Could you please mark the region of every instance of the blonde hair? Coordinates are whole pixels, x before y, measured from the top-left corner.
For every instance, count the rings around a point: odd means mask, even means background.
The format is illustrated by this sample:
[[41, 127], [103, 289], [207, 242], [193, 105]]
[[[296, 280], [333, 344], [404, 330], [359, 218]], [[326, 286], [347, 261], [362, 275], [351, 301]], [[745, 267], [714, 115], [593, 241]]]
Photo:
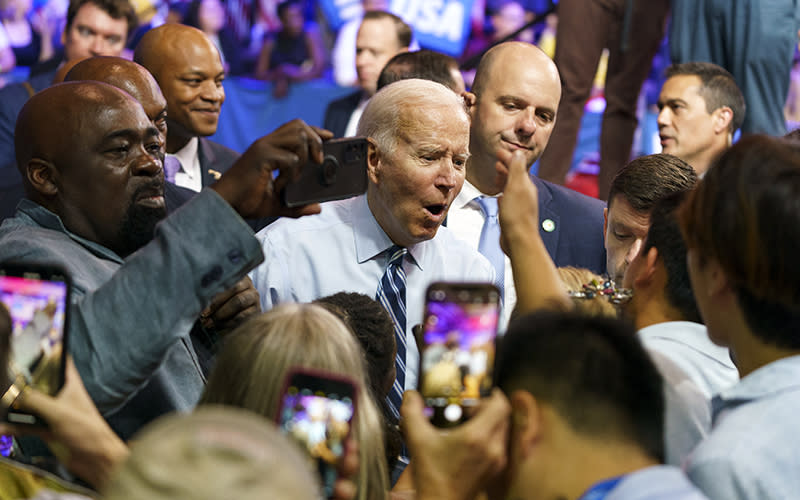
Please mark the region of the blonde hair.
[[321, 492], [309, 463], [300, 450], [269, 421], [262, 416], [239, 408], [215, 406], [205, 406], [190, 414], [174, 413], [156, 420], [137, 435], [131, 446], [131, 455], [120, 467], [103, 493], [102, 498], [108, 500], [132, 500], [136, 499], [161, 500], [216, 500], [222, 498], [235, 498], [239, 500], [253, 500], [267, 498], [291, 498], [295, 500], [315, 500], [320, 498]]
[[[592, 298], [576, 298], [572, 299], [575, 306], [575, 310], [588, 316], [617, 318], [618, 314], [617, 308], [607, 300], [605, 296], [597, 295]], [[581, 291], [584, 284], [590, 283], [595, 279], [599, 284], [607, 280], [587, 269], [567, 266], [565, 267], [559, 267], [557, 270], [566, 291]]]
[[200, 404], [220, 404], [245, 408], [273, 419], [278, 412], [280, 395], [287, 373], [294, 368], [312, 368], [347, 376], [355, 382], [359, 392], [353, 434], [359, 445], [358, 500], [367, 500], [385, 498], [389, 490], [381, 422], [377, 408], [367, 387], [363, 354], [353, 334], [344, 323], [322, 307], [311, 304], [284, 304], [248, 320], [227, 337], [218, 357]]

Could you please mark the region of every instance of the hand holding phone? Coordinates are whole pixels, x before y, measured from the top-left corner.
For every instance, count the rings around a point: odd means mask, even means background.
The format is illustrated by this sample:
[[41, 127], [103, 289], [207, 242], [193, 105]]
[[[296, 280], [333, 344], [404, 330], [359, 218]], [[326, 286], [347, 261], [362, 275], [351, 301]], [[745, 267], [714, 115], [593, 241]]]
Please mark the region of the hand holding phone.
[[38, 391], [54, 397], [64, 384], [65, 363], [67, 351], [66, 344], [70, 282], [62, 268], [19, 264], [0, 265], [0, 300], [10, 312], [12, 323], [11, 354], [7, 371], [12, 386], [3, 389], [3, 405], [10, 407], [6, 419], [12, 423], [45, 425], [35, 414], [19, 410], [13, 403], [20, 392], [27, 386], [31, 386]]
[[321, 164], [310, 161], [302, 168], [299, 178], [288, 184], [281, 194], [283, 204], [289, 208], [315, 203], [347, 198], [365, 193], [367, 186], [367, 138], [352, 138], [328, 140], [323, 143], [323, 160]]
[[465, 420], [470, 408], [476, 406], [481, 397], [488, 395], [492, 386], [491, 379], [500, 309], [500, 295], [497, 287], [488, 283], [434, 283], [427, 289], [425, 314], [420, 345], [420, 392], [425, 400], [426, 412], [433, 424], [442, 427], [455, 425]]
[[345, 446], [351, 431], [352, 423], [356, 408], [356, 389], [354, 383], [346, 378], [323, 372], [308, 370], [295, 370], [289, 374], [281, 398], [281, 404], [277, 420], [279, 427], [305, 449], [320, 474], [325, 498], [332, 497], [338, 475], [337, 470], [345, 453]]

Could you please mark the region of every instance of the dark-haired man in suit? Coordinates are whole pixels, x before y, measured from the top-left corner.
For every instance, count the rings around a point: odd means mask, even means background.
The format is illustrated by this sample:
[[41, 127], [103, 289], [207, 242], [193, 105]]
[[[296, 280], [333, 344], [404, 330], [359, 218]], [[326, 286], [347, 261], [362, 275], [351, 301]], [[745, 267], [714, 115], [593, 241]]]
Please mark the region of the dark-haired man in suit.
[[411, 43], [412, 30], [400, 17], [385, 11], [368, 11], [364, 15], [356, 40], [356, 66], [359, 90], [340, 99], [331, 102], [326, 110], [323, 127], [333, 132], [336, 137], [345, 137], [354, 136], [359, 119], [368, 101], [376, 92], [378, 78], [385, 64], [396, 54], [407, 50]]

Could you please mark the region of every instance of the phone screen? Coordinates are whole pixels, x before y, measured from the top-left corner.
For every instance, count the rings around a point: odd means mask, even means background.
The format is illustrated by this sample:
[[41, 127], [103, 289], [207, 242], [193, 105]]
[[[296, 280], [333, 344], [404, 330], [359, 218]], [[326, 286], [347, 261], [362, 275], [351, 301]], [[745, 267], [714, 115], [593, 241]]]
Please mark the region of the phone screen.
[[337, 476], [338, 464], [345, 451], [346, 440], [350, 432], [351, 424], [355, 411], [354, 385], [348, 381], [323, 375], [304, 372], [290, 375], [283, 395], [279, 419], [279, 427], [306, 450], [320, 473], [325, 497], [331, 497]]
[[435, 425], [444, 426], [454, 425], [464, 420], [466, 408], [477, 404], [480, 398], [488, 394], [492, 386], [492, 370], [495, 354], [495, 344], [500, 311], [499, 293], [496, 287], [490, 284], [459, 284], [437, 283], [428, 288], [421, 346], [421, 392], [426, 404], [426, 412]]

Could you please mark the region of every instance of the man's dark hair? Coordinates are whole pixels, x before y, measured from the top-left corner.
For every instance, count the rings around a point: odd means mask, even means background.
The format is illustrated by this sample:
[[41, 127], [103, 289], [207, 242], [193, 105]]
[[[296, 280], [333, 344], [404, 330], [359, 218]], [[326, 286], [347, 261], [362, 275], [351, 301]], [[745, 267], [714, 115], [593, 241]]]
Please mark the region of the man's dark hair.
[[451, 69], [458, 69], [458, 61], [452, 57], [432, 50], [423, 49], [418, 51], [409, 51], [398, 53], [387, 62], [380, 74], [377, 83], [378, 90], [389, 84], [400, 80], [416, 78], [433, 81], [444, 85], [454, 91], [458, 91], [457, 84], [451, 73]]
[[615, 319], [584, 316], [576, 313], [537, 312], [513, 320], [498, 346], [495, 382], [507, 395], [516, 390], [525, 390], [537, 399], [550, 405], [576, 433], [589, 437], [633, 443], [659, 462], [664, 460], [663, 426], [664, 422], [664, 403], [662, 378], [638, 339], [632, 326]]
[[669, 304], [679, 311], [684, 320], [702, 323], [691, 285], [686, 262], [687, 248], [680, 229], [677, 213], [688, 192], [684, 191], [674, 193], [656, 202], [651, 213], [649, 230], [642, 249], [643, 256], [653, 247], [657, 248], [659, 258], [664, 265], [667, 277], [665, 296]]
[[[276, 12], [279, 17], [282, 21], [289, 7], [296, 6], [302, 8], [302, 4], [300, 0], [285, 0], [277, 4]], [[199, 26], [191, 25], [194, 26], [199, 28]]]
[[67, 12], [65, 30], [69, 30], [79, 10], [86, 4], [93, 4], [106, 13], [113, 19], [125, 19], [127, 22], [127, 37], [129, 38], [138, 26], [138, 18], [134, 8], [128, 0], [71, 0]]
[[702, 85], [699, 93], [705, 102], [707, 112], [710, 113], [722, 107], [729, 107], [732, 111], [733, 116], [730, 125], [730, 133], [736, 132], [742, 125], [746, 110], [746, 105], [744, 97], [732, 74], [723, 68], [715, 64], [707, 62], [689, 62], [678, 64], [673, 64], [666, 69], [665, 76], [668, 79], [674, 76], [696, 76], [700, 78]]
[[760, 135], [744, 137], [725, 152], [714, 167], [707, 172], [705, 178], [689, 196], [678, 216], [688, 247], [696, 252], [701, 267], [711, 258], [719, 263], [730, 286], [734, 289], [748, 327], [761, 341], [783, 349], [800, 349], [800, 286], [800, 165], [800, 146], [792, 141]]
[[609, 193], [608, 204], [609, 210], [619, 194], [630, 204], [633, 210], [646, 214], [650, 212], [657, 201], [673, 193], [685, 191], [693, 188], [697, 182], [697, 175], [693, 168], [686, 162], [672, 155], [664, 154], [652, 154], [634, 159], [621, 169], [612, 182]]
[[395, 343], [394, 325], [390, 316], [379, 302], [364, 294], [348, 292], [340, 292], [335, 294], [317, 299], [313, 302], [324, 307], [339, 317], [347, 325], [351, 328], [362, 347], [366, 357], [368, 378], [375, 397], [379, 400], [385, 398], [383, 382], [394, 363]]
[[362, 23], [368, 20], [380, 20], [387, 19], [393, 22], [397, 36], [398, 48], [406, 48], [410, 46], [412, 38], [412, 28], [398, 16], [386, 11], [375, 10], [365, 12], [362, 21]]

